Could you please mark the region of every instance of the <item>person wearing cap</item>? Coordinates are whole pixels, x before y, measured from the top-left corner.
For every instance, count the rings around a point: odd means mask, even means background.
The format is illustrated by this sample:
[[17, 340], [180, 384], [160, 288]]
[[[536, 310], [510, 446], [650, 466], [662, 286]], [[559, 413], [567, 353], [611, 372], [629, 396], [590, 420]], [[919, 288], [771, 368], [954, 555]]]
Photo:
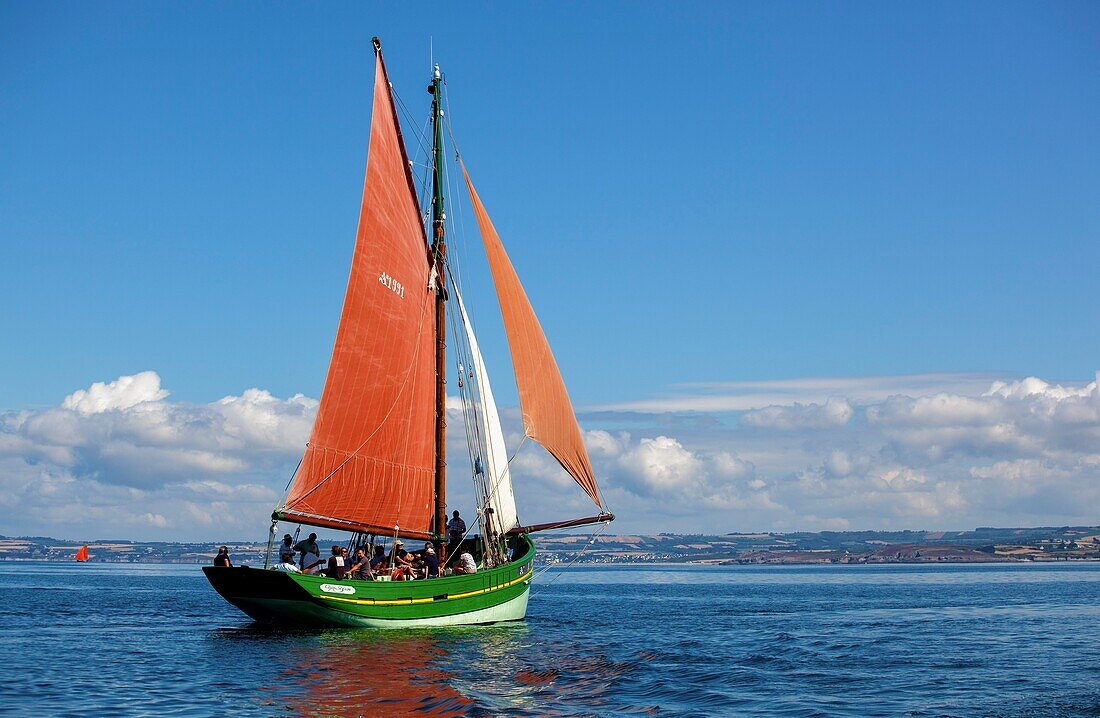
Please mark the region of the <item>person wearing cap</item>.
[[282, 541], [277, 548], [278, 552], [279, 563], [293, 563], [295, 554], [296, 553], [291, 535], [288, 533], [283, 536]]
[[426, 578], [439, 578], [439, 562], [432, 544], [429, 541], [425, 546], [423, 554], [423, 561], [426, 571]]
[[390, 564], [392, 568], [391, 580], [405, 580], [411, 577], [412, 561], [401, 540], [395, 540], [390, 558]]

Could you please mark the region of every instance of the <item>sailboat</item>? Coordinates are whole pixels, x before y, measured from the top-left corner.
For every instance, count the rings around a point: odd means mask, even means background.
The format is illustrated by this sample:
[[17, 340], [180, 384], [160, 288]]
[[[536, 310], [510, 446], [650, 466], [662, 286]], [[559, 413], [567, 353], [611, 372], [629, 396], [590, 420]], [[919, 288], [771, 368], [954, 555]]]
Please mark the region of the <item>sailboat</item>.
[[[486, 368], [447, 248], [448, 219], [443, 76], [435, 64], [431, 81], [430, 202], [421, 205], [379, 39], [374, 37], [375, 71], [368, 159], [351, 270], [333, 351], [311, 436], [282, 503], [273, 511], [265, 570], [245, 567], [203, 567], [215, 591], [258, 622], [294, 626], [355, 626], [389, 628], [496, 623], [524, 619], [534, 572], [535, 544], [530, 535], [539, 531], [613, 521], [599, 490], [568, 393], [541, 326], [465, 166], [458, 160], [488, 261], [507, 336], [521, 407], [524, 437], [541, 445], [578, 484], [599, 509], [595, 515], [524, 526], [518, 515], [503, 430]], [[271, 556], [279, 521], [348, 532], [348, 549], [366, 547], [369, 554], [403, 539], [430, 542], [440, 558], [441, 576], [419, 580], [349, 580], [278, 569]], [[452, 324], [453, 352], [477, 510], [478, 534], [448, 548], [446, 489], [447, 320]], [[459, 552], [471, 553], [477, 572], [456, 575], [452, 568]]]
[[80, 549], [74, 554], [74, 560], [78, 562], [87, 562], [89, 557], [89, 549], [88, 545], [82, 545]]

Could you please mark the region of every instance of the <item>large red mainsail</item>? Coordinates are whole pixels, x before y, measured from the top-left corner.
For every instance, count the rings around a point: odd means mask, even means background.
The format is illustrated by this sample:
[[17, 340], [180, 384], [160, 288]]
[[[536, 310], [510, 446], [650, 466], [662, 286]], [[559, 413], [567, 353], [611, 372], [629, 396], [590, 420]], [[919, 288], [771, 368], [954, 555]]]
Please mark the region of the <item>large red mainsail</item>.
[[523, 422], [526, 435], [539, 442], [577, 482], [599, 507], [603, 508], [589, 459], [565, 385], [542, 328], [486, 210], [474, 188], [464, 165], [463, 172], [487, 255], [503, 317], [519, 393]]
[[311, 438], [284, 505], [276, 513], [283, 519], [332, 528], [389, 533], [397, 528], [402, 535], [429, 537], [432, 530], [435, 420], [434, 295], [429, 289], [430, 266], [426, 240], [385, 67], [379, 55], [376, 68], [368, 160], [354, 255], [334, 349]]

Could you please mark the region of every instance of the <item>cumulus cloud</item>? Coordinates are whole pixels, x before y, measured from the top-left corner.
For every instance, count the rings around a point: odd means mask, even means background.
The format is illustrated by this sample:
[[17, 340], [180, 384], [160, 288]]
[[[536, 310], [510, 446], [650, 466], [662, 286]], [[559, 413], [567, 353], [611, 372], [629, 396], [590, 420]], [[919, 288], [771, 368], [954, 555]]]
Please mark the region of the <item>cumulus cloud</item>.
[[[1100, 394], [1096, 382], [1057, 385], [1032, 376], [1013, 381], [980, 375], [951, 375], [939, 380], [932, 374], [917, 381], [912, 377], [855, 379], [833, 382], [798, 380], [768, 383], [780, 401], [739, 411], [714, 413], [716, 427], [684, 425], [675, 435], [656, 432], [670, 424], [655, 412], [650, 423], [657, 437], [620, 452], [610, 480], [637, 495], [690, 496], [691, 491], [658, 493], [658, 486], [691, 486], [690, 476], [713, 480], [703, 457], [726, 451], [753, 465], [752, 477], [740, 490], [761, 482], [770, 502], [744, 511], [731, 501], [725, 510], [699, 514], [698, 519], [716, 528], [793, 530], [838, 527], [931, 528], [949, 529], [988, 525], [1094, 523], [1100, 495]], [[753, 402], [765, 396], [760, 386], [717, 384], [717, 399], [728, 399], [731, 388], [755, 392]], [[636, 402], [627, 414], [631, 424], [648, 431]], [[833, 395], [810, 403], [801, 400], [827, 389]], [[613, 423], [615, 412], [603, 412], [598, 420]], [[590, 446], [608, 444], [608, 437], [591, 438]], [[708, 401], [688, 404], [694, 411]]]
[[94, 414], [112, 410], [127, 409], [141, 403], [160, 400], [166, 398], [170, 392], [161, 389], [159, 375], [151, 370], [130, 376], [123, 376], [110, 383], [98, 382], [94, 383], [87, 389], [81, 389], [66, 397], [61, 404], [62, 409], [72, 410], [82, 414]]
[[1079, 453], [1094, 450], [1100, 440], [1100, 402], [1095, 381], [1079, 387], [1053, 386], [1032, 376], [1016, 383], [995, 382], [989, 390], [975, 397], [944, 394], [918, 398], [893, 397], [880, 405], [867, 408], [868, 422], [880, 427], [896, 448], [921, 452], [930, 460], [940, 460], [959, 455], [995, 458], [1017, 456], [1053, 456], [1061, 452]]
[[756, 478], [753, 464], [726, 451], [690, 450], [675, 438], [664, 435], [634, 439], [625, 431], [616, 435], [600, 430], [593, 430], [586, 433], [586, 441], [598, 475], [605, 477], [605, 488], [660, 501], [653, 507], [676, 512], [704, 511], [753, 506], [775, 506], [769, 498], [766, 483]]
[[796, 403], [790, 406], [770, 406], [758, 410], [747, 412], [741, 416], [741, 423], [747, 426], [788, 431], [803, 429], [826, 429], [842, 426], [848, 423], [854, 414], [853, 406], [846, 399], [830, 398], [823, 404], [806, 404]]
[[[752, 408], [691, 415], [691, 421], [674, 421], [662, 413], [606, 411], [586, 418], [585, 439], [601, 489], [622, 530], [704, 532], [862, 528], [964, 528], [982, 525], [1095, 523], [1100, 497], [1100, 393], [1097, 382], [1058, 384], [1031, 377], [1015, 380], [977, 375], [911, 377], [773, 382], [769, 389], [753, 388]], [[260, 388], [201, 404], [173, 401], [155, 372], [145, 372], [76, 390], [51, 409], [0, 412], [0, 506], [9, 518], [6, 531], [71, 536], [78, 527], [86, 535], [142, 538], [243, 537], [261, 535], [307, 439], [318, 402], [301, 394], [281, 399]], [[520, 449], [510, 467], [522, 520], [529, 523], [591, 514], [592, 502], [539, 445], [523, 439], [520, 412], [514, 407], [500, 407], [510, 453]], [[448, 503], [466, 513], [474, 505], [459, 400], [448, 397]], [[732, 391], [729, 385], [715, 385], [719, 398]]]
[[283, 400], [257, 388], [207, 404], [172, 402], [157, 373], [149, 371], [76, 390], [53, 409], [0, 413], [0, 479], [8, 507], [19, 511], [21, 521], [63, 525], [110, 517], [114, 524], [166, 529], [183, 524], [182, 516], [203, 516], [207, 524], [234, 525], [233, 517], [245, 513], [261, 521], [279, 496], [273, 485], [284, 483], [306, 441], [318, 403], [299, 394]]

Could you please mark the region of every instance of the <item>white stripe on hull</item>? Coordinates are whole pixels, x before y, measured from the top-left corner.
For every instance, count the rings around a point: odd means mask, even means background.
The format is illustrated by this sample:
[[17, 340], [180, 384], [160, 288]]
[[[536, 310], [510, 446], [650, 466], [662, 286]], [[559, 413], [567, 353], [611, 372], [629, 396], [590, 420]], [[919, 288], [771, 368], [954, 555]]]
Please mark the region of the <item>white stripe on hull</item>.
[[420, 619], [406, 619], [396, 620], [374, 619], [362, 617], [351, 617], [355, 625], [376, 628], [402, 628], [470, 625], [522, 620], [525, 616], [530, 591], [529, 586], [518, 596], [501, 604], [471, 612]]

